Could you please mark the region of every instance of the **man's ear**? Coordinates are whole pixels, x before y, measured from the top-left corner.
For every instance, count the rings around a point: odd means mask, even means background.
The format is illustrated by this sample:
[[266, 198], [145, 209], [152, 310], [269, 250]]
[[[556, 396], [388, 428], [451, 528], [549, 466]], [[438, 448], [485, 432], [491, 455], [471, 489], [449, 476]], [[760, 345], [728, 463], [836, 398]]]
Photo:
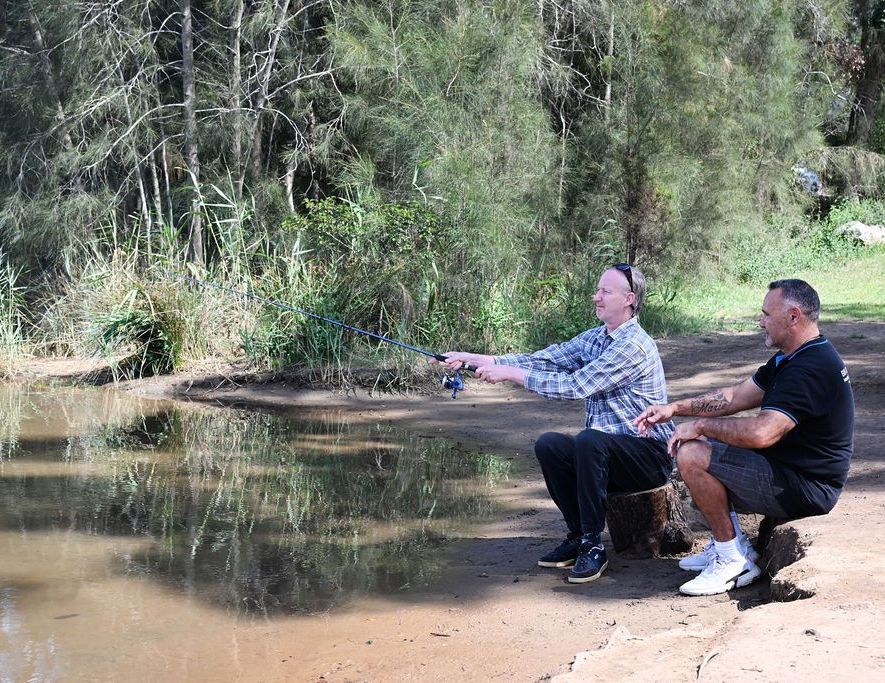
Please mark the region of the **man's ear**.
[[790, 323], [794, 324], [800, 321], [802, 317], [802, 312], [800, 308], [794, 306], [789, 308], [789, 315]]

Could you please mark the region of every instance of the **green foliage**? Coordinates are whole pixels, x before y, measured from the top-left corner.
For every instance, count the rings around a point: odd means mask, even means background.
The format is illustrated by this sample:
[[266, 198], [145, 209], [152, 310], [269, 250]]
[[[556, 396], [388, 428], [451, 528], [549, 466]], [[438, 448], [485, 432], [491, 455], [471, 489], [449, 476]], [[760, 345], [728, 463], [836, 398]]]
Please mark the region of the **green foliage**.
[[[305, 202], [304, 211], [285, 220], [281, 233], [282, 241], [292, 245], [288, 251], [268, 250], [260, 276], [255, 278], [256, 289], [269, 298], [384, 336], [434, 348], [446, 346], [450, 336], [450, 318], [445, 313], [447, 294], [441, 291], [439, 265], [449, 254], [451, 225], [432, 208], [417, 202], [382, 203], [365, 206], [336, 197]], [[252, 329], [243, 333], [243, 343], [249, 357], [258, 362], [267, 359], [277, 365], [295, 363], [324, 368], [323, 379], [340, 378], [354, 364], [382, 357], [391, 358], [405, 371], [409, 364], [395, 348], [358, 334], [290, 311], [265, 306]]]
[[840, 264], [859, 255], [859, 246], [854, 239], [839, 232], [839, 228], [849, 221], [857, 220], [871, 224], [885, 221], [885, 204], [878, 200], [845, 199], [836, 202], [822, 221], [786, 216], [770, 218], [762, 229], [748, 230], [738, 234], [723, 247], [728, 255], [725, 268], [738, 282], [760, 284], [804, 270], [824, 268]]
[[833, 147], [819, 150], [817, 154], [817, 167], [822, 175], [824, 189], [829, 196], [854, 198], [880, 198], [885, 190], [885, 158], [877, 153], [854, 147]]
[[94, 318], [95, 329], [94, 334], [99, 349], [107, 358], [125, 354], [122, 359], [114, 359], [112, 367], [124, 377], [139, 377], [172, 372], [181, 364], [184, 339], [184, 322], [175, 307], [174, 292], [158, 290], [148, 291], [137, 285], [124, 295], [123, 299], [105, 313], [100, 313]]
[[135, 236], [130, 242], [111, 248], [99, 241], [94, 244], [88, 259], [77, 265], [62, 290], [40, 306], [43, 310], [42, 317], [35, 323], [45, 346], [58, 352], [85, 355], [103, 354], [109, 361], [116, 376], [133, 377], [170, 372], [180, 367], [184, 360], [201, 358], [208, 353], [230, 353], [230, 347], [223, 344], [226, 327], [239, 319], [229, 302], [223, 299], [204, 298], [199, 292], [193, 290], [170, 268], [158, 265], [144, 270], [138, 265], [145, 255], [138, 240]]
[[566, 187], [563, 222], [566, 236], [615, 224], [627, 258], [653, 271], [663, 264], [682, 271], [691, 268], [719, 239], [749, 222], [756, 223], [772, 208], [782, 211], [797, 201], [789, 190], [785, 172], [801, 152], [821, 145], [814, 118], [827, 104], [828, 90], [818, 80], [804, 78], [811, 63], [824, 74], [829, 66], [817, 55], [812, 42], [802, 42], [795, 22], [806, 20], [799, 7], [772, 1], [754, 3], [751, 11], [732, 3], [574, 3], [574, 17], [550, 16], [553, 27], [576, 25], [576, 38], [566, 55], [580, 66], [569, 78], [575, 83], [561, 95], [552, 92], [553, 100], [563, 110], [571, 143], [566, 146]]
[[562, 264], [558, 259], [553, 259], [549, 265], [542, 262], [540, 272], [533, 278], [527, 279], [523, 296], [527, 304], [525, 309], [520, 310], [526, 330], [525, 335], [529, 347], [538, 348], [573, 336], [597, 323], [593, 298], [599, 277], [607, 266], [617, 260], [612, 247], [605, 244], [596, 245], [590, 244], [583, 250], [578, 250], [573, 263]]
[[[670, 308], [664, 316], [642, 314], [643, 327], [656, 334], [690, 334], [716, 330], [757, 330], [762, 301], [767, 290], [768, 280], [783, 277], [798, 277], [810, 283], [818, 292], [822, 301], [821, 318], [824, 323], [835, 320], [865, 320], [880, 321], [885, 319], [885, 280], [880, 276], [885, 268], [885, 247], [859, 249], [849, 260], [814, 266], [810, 269], [782, 270], [759, 282], [737, 282], [730, 273], [709, 269], [699, 271], [694, 278], [682, 281], [653, 283], [652, 288], [662, 287], [676, 292]], [[846, 279], [845, 272], [850, 272], [851, 276]]]
[[388, 203], [367, 207], [336, 197], [330, 197], [323, 200], [305, 199], [303, 213], [295, 214], [285, 219], [283, 225], [285, 230], [304, 237], [309, 247], [317, 252], [319, 259], [340, 261], [348, 267], [358, 263], [364, 269], [387, 266], [396, 262], [399, 266], [415, 267], [415, 260], [426, 260], [436, 251], [442, 251], [447, 244], [448, 236], [441, 217], [428, 206], [417, 202]]
[[11, 376], [14, 370], [15, 361], [22, 355], [25, 343], [24, 334], [23, 296], [24, 288], [17, 284], [21, 273], [13, 268], [2, 251], [0, 251], [0, 378]]
[[880, 102], [870, 133], [867, 143], [870, 151], [880, 155], [885, 155], [885, 107]]
[[885, 200], [879, 199], [861, 199], [843, 198], [835, 203], [826, 215], [825, 224], [827, 228], [834, 230], [851, 221], [858, 221], [870, 225], [885, 225]]
[[646, 296], [646, 300], [640, 315], [642, 326], [653, 336], [660, 337], [701, 332], [717, 328], [717, 323], [706, 311], [687, 313], [683, 300], [687, 286], [686, 280], [676, 278], [670, 281], [652, 282]]
[[[256, 209], [271, 225], [279, 219], [294, 192], [317, 188], [324, 175], [323, 164], [335, 145], [340, 104], [327, 122], [324, 117], [328, 101], [338, 98], [326, 72], [317, 66], [322, 48], [325, 5], [288, 3], [285, 15], [281, 3], [242, 3], [241, 21], [233, 22], [233, 3], [204, 3], [195, 8], [196, 146], [200, 162], [197, 176], [186, 158], [182, 85], [181, 13], [177, 3], [62, 3], [36, 0], [5, 7], [0, 22], [4, 42], [17, 47], [0, 54], [0, 238], [19, 262], [39, 270], [60, 268], [65, 258], [82, 259], [78, 247], [112, 222], [123, 236], [138, 225], [147, 237], [171, 229], [179, 231], [179, 248], [187, 242], [194, 209], [190, 198], [197, 193], [197, 212], [205, 211], [212, 185], [220, 187], [233, 178], [231, 197], [238, 203], [251, 189]], [[291, 191], [276, 180], [289, 175]], [[210, 222], [207, 243], [214, 238]]]
[[[747, 6], [719, 0], [702, 3], [597, 0], [529, 3], [512, 0], [345, 0], [334, 3], [207, 3], [194, 12], [197, 170], [185, 150], [181, 16], [176, 4], [53, 2], [8, 3], [2, 17], [4, 44], [20, 46], [0, 53], [0, 237], [14, 270], [27, 272], [29, 329], [39, 330], [48, 349], [78, 353], [86, 330], [104, 330], [117, 347], [169, 336], [155, 358], [246, 355], [256, 365], [306, 364], [328, 379], [363, 364], [394, 363], [404, 375], [418, 359], [339, 328], [221, 294], [167, 292], [168, 280], [192, 255], [193, 225], [202, 224], [205, 261], [200, 278], [230, 289], [251, 291], [434, 351], [457, 347], [493, 352], [525, 349], [574, 334], [595, 323], [591, 293], [600, 270], [614, 260], [631, 260], [656, 282], [677, 283], [698, 271], [717, 267], [748, 283], [847, 258], [854, 248], [833, 231], [844, 216], [877, 215], [877, 204], [836, 205], [824, 225], [805, 225], [812, 200], [797, 190], [792, 166], [803, 160], [823, 174], [826, 191], [875, 200], [885, 186], [881, 155], [863, 150], [822, 147], [821, 127], [835, 126], [831, 103], [851, 36], [844, 0], [808, 3], [759, 0]], [[669, 331], [680, 284], [651, 287], [643, 320], [655, 330]], [[702, 326], [712, 318], [703, 313], [685, 324]]]
[[[417, 198], [435, 207], [452, 227], [452, 246], [456, 253], [434, 252], [437, 269], [417, 290], [433, 300], [435, 313], [444, 310], [453, 334], [473, 345], [508, 343], [518, 338], [501, 306], [519, 287], [518, 275], [529, 258], [539, 225], [550, 213], [556, 196], [550, 173], [560, 154], [536, 80], [547, 69], [542, 54], [544, 40], [531, 5], [515, 2], [391, 2], [378, 7], [362, 2], [345, 2], [330, 33], [331, 47], [341, 71], [347, 103], [346, 133], [358, 151], [337, 177], [341, 188], [360, 205]], [[438, 315], [425, 330], [439, 325]]]
[[[344, 337], [342, 328], [289, 311], [270, 306], [261, 306], [253, 311], [255, 317], [252, 326], [241, 331], [242, 346], [249, 359], [259, 364], [269, 363], [275, 366], [299, 364], [326, 369], [325, 379], [339, 378], [348, 365], [347, 342]], [[324, 287], [328, 282], [324, 274], [310, 269], [300, 250], [294, 252], [281, 264], [282, 254], [278, 254], [263, 275], [254, 282], [256, 291], [261, 295], [333, 319], [342, 318], [335, 296], [340, 289]]]
[[782, 232], [773, 227], [768, 234], [746, 234], [736, 237], [732, 243], [730, 251], [729, 271], [736, 280], [743, 283], [764, 284], [774, 279], [790, 276], [798, 271], [842, 262], [856, 253], [856, 247], [852, 239], [838, 234], [831, 225], [825, 223], [812, 226], [791, 235]]

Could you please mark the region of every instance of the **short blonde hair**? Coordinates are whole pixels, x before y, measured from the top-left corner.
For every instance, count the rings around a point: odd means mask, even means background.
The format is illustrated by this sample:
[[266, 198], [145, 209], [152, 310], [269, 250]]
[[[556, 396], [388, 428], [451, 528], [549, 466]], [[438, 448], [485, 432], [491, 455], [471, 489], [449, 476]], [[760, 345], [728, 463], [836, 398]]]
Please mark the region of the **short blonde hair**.
[[616, 270], [623, 273], [631, 286], [631, 290], [634, 294], [633, 316], [637, 317], [643, 305], [646, 291], [646, 279], [642, 271], [628, 263], [622, 263], [611, 266], [610, 270]]

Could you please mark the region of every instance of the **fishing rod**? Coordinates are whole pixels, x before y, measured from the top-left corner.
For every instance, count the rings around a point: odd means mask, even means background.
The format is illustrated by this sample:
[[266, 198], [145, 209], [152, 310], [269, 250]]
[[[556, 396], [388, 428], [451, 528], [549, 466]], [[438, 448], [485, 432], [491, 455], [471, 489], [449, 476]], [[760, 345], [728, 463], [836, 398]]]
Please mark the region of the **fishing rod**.
[[[190, 275], [184, 279], [202, 287], [216, 289], [243, 298], [254, 300], [284, 310], [296, 313], [337, 326], [435, 359], [440, 362], [448, 361], [447, 356], [436, 353], [366, 330], [272, 299], [249, 292], [235, 289], [202, 280]], [[441, 384], [444, 388], [452, 390], [452, 399], [457, 398], [457, 394], [465, 387], [462, 371], [476, 371], [477, 367], [463, 362], [461, 367], [450, 374], [446, 371], [441, 380]]]

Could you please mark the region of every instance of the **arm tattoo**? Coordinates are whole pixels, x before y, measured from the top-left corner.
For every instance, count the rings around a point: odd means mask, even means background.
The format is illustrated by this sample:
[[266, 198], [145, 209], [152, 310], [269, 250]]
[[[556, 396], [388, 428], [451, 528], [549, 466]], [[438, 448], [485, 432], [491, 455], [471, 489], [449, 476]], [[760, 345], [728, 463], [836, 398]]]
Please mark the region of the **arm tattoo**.
[[698, 415], [718, 413], [726, 409], [730, 405], [730, 401], [726, 398], [722, 389], [717, 391], [708, 393], [691, 400], [690, 406], [692, 415]]

